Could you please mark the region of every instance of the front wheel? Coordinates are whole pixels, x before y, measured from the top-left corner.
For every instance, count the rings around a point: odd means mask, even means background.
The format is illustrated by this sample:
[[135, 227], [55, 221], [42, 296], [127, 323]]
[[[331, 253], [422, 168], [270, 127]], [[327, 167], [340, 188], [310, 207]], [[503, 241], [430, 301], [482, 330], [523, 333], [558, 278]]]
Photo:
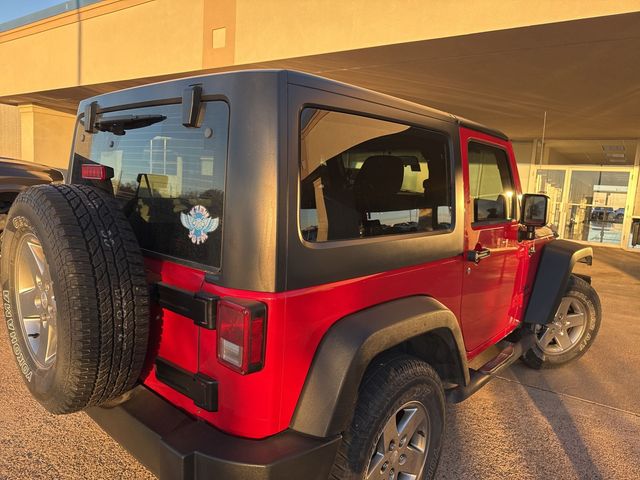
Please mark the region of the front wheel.
[[595, 339], [600, 327], [602, 314], [600, 301], [597, 293], [590, 284], [581, 278], [571, 275], [565, 295], [562, 299], [553, 321], [549, 325], [538, 326], [536, 344], [523, 355], [522, 359], [527, 366], [535, 369], [559, 367], [579, 358], [588, 350]]
[[439, 460], [444, 430], [445, 413], [443, 388], [437, 373], [425, 362], [407, 355], [400, 355], [381, 360], [371, 367], [362, 382], [352, 424], [344, 436], [331, 475], [332, 480], [397, 480], [410, 479], [421, 480], [433, 478]]

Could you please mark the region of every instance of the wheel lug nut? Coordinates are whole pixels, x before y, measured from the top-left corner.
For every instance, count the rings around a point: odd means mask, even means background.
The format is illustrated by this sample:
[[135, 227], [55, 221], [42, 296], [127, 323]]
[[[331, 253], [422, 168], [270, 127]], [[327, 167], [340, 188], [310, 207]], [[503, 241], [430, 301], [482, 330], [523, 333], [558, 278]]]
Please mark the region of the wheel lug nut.
[[399, 446], [401, 449], [405, 445], [407, 440], [407, 436], [405, 435], [400, 439]]
[[389, 473], [389, 480], [394, 480], [395, 478], [395, 473], [394, 469], [391, 469]]
[[387, 469], [389, 465], [389, 462], [387, 461], [385, 461], [382, 466], [381, 468], [381, 472], [384, 473]]
[[389, 451], [394, 451], [396, 447], [396, 444], [394, 440], [391, 440], [389, 446]]
[[406, 462], [406, 456], [405, 454], [401, 454], [399, 458], [399, 464], [402, 465]]

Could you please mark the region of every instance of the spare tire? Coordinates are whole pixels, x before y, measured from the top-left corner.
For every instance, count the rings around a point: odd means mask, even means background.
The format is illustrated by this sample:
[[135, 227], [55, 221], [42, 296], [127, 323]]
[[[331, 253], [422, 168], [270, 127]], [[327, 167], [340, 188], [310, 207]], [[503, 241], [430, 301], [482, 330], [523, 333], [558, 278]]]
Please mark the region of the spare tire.
[[134, 386], [141, 373], [146, 355], [149, 332], [149, 300], [142, 255], [134, 233], [114, 198], [99, 190], [85, 185], [39, 185], [31, 188], [18, 196], [11, 207], [3, 238], [0, 275], [3, 291], [4, 314], [12, 350], [26, 384], [35, 398], [50, 412], [60, 414], [78, 411], [86, 407], [104, 404], [122, 395]]

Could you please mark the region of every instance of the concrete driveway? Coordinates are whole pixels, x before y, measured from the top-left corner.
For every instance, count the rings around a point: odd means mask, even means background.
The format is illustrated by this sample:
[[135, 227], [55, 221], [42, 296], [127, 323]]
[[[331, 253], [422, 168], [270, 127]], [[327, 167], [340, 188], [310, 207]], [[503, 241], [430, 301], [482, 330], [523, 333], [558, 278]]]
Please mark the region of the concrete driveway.
[[[599, 247], [593, 267], [579, 265], [580, 270], [592, 274], [603, 303], [604, 321], [597, 341], [583, 358], [569, 367], [541, 372], [530, 370], [518, 364], [465, 402], [448, 409], [447, 433], [438, 479], [640, 479], [640, 310], [640, 254]], [[71, 479], [154, 478], [82, 413], [60, 417], [48, 414], [27, 394], [9, 351], [5, 328], [0, 330], [0, 479]]]

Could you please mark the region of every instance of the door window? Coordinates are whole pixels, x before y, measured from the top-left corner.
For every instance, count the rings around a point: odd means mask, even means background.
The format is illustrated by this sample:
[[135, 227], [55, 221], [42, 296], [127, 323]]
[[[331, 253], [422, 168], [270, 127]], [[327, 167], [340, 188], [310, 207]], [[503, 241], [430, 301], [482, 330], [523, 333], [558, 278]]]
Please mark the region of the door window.
[[471, 141], [469, 145], [469, 185], [471, 201], [473, 202], [474, 222], [495, 222], [512, 220], [516, 210], [515, 205], [514, 188], [507, 152], [499, 148]]

